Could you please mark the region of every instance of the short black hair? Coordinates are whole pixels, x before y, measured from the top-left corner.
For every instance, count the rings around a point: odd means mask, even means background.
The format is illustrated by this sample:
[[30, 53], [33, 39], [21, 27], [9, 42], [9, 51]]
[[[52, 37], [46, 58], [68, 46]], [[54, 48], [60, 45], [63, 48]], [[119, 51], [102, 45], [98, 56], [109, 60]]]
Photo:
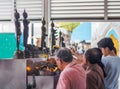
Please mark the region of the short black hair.
[[106, 38], [108, 37], [101, 39], [97, 44], [99, 49], [100, 48], [106, 48], [107, 47], [111, 50], [113, 50], [114, 46], [114, 44], [111, 38]]
[[102, 53], [100, 49], [98, 48], [90, 48], [92, 49], [88, 49], [85, 53], [85, 57], [87, 61], [88, 60], [91, 64], [95, 64], [101, 61], [102, 55]]
[[56, 52], [56, 56], [65, 62], [70, 62], [74, 59], [73, 58], [71, 51], [67, 48], [63, 47], [61, 48]]
[[106, 76], [106, 74], [104, 69], [104, 65], [101, 61], [102, 57], [102, 51], [98, 48], [90, 48], [92, 49], [88, 49], [85, 54], [86, 61], [87, 59], [89, 63], [93, 64], [97, 64], [102, 68], [104, 75], [105, 78]]
[[113, 50], [116, 55], [117, 53], [117, 51], [115, 47], [114, 46]]

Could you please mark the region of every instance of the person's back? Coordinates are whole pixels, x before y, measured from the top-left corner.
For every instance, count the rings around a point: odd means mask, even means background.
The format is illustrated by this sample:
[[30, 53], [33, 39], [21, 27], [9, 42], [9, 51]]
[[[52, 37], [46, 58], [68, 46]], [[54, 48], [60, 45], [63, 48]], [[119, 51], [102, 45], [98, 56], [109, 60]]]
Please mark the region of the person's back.
[[93, 65], [86, 69], [86, 76], [87, 76], [86, 80], [87, 78], [86, 82], [87, 84], [86, 89], [105, 89], [104, 82], [103, 70], [102, 70], [98, 64], [93, 64]]
[[106, 89], [120, 89], [119, 83], [120, 81], [120, 58], [116, 56], [105, 56], [107, 57], [103, 57], [102, 60], [103, 63], [105, 67], [106, 76], [105, 79], [105, 85]]
[[84, 69], [80, 66], [82, 65], [73, 62], [71, 63], [68, 65], [67, 65], [65, 69], [61, 72], [58, 84], [57, 89], [86, 89], [86, 83], [85, 85], [86, 80], [85, 73]]
[[81, 65], [73, 61], [73, 59], [72, 54], [70, 50], [66, 48], [62, 48], [58, 50], [56, 54], [56, 62], [58, 66], [58, 68], [62, 71], [59, 78], [58, 82], [57, 87], [56, 89], [86, 89], [86, 77], [85, 72]]
[[104, 75], [105, 77], [104, 72], [104, 68], [103, 70], [104, 67], [101, 61], [102, 55], [102, 53], [100, 49], [98, 48], [91, 48], [87, 50], [84, 55], [84, 60], [86, 60], [86, 89], [105, 89], [104, 82]]

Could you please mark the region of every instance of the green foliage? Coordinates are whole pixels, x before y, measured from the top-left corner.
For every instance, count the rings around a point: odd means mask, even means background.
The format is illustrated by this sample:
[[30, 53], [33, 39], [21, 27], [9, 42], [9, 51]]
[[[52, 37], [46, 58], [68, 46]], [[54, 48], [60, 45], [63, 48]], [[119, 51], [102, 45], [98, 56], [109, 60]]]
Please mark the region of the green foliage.
[[62, 28], [66, 28], [64, 29], [68, 30], [72, 32], [79, 24], [80, 26], [80, 22], [59, 22], [57, 24]]

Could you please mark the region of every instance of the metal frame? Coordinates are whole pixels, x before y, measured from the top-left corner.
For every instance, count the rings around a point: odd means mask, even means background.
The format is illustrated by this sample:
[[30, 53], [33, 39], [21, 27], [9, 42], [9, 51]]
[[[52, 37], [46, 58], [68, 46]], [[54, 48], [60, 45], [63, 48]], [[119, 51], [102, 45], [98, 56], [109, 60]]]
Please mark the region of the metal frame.
[[107, 5], [108, 7], [108, 1], [106, 0], [104, 0], [104, 20], [107, 21], [108, 19], [108, 10]]
[[[54, 19], [49, 16], [51, 16], [50, 14], [51, 10], [50, 12], [51, 4], [51, 2], [50, 4], [51, 0], [42, 0], [43, 4], [42, 8], [43, 6], [43, 12], [42, 13], [43, 15], [41, 16], [45, 17], [46, 24], [46, 28], [48, 29], [49, 23], [51, 20], [52, 19], [55, 21], [96, 21], [109, 22], [113, 21], [116, 22], [120, 20], [120, 18], [119, 17], [109, 18], [108, 17], [108, 0], [104, 0], [104, 18], [88, 18], [86, 17], [82, 18], [84, 17], [80, 18], [74, 18], [76, 17], [70, 18], [56, 18]], [[15, 4], [16, 0], [11, 0], [13, 4], [12, 5], [12, 9], [13, 7], [12, 13], [13, 13], [11, 17], [11, 20], [0, 20], [0, 22], [11, 21], [13, 22], [14, 20], [14, 10], [16, 6]], [[31, 19], [31, 21], [37, 21], [37, 22], [42, 20], [36, 19]]]
[[[53, 19], [55, 21], [80, 21], [78, 22], [83, 21], [88, 21], [97, 22], [95, 21], [99, 22], [97, 21], [102, 22], [114, 22], [112, 21], [116, 22], [120, 21], [120, 17], [109, 18], [108, 15], [108, 0], [104, 0], [104, 17], [102, 18], [103, 17], [99, 17], [93, 18], [95, 17], [90, 18], [88, 17], [84, 17], [78, 18], [80, 17], [76, 18], [77, 17], [69, 18], [52, 18], [50, 17], [51, 21]], [[49, 2], [52, 0], [48, 0]], [[50, 11], [49, 14], [50, 15]], [[51, 7], [50, 6], [50, 8], [51, 8]]]

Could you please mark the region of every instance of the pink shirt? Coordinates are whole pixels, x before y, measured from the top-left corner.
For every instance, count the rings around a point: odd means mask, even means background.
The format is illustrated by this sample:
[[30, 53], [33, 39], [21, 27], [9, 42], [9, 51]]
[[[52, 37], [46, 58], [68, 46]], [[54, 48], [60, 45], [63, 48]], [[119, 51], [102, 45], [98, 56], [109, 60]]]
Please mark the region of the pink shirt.
[[81, 65], [74, 62], [71, 62], [71, 63], [67, 65], [63, 71], [61, 72], [60, 77], [58, 82], [57, 87], [56, 89], [86, 89], [86, 77], [85, 72]]

